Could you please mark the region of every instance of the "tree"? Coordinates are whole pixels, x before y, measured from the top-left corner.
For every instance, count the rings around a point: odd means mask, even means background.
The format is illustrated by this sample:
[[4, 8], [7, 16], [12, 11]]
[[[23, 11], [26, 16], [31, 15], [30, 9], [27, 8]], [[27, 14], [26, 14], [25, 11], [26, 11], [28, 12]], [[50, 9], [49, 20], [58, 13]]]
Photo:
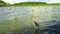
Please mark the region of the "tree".
[[10, 4], [5, 2], [1, 0], [0, 1], [0, 6], [9, 6]]

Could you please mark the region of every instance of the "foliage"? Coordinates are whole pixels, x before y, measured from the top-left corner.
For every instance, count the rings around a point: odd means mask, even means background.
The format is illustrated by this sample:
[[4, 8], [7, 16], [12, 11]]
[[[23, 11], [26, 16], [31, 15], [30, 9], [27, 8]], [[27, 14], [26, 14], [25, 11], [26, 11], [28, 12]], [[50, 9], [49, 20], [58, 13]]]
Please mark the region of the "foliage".
[[9, 6], [10, 4], [5, 2], [1, 0], [0, 1], [0, 7], [3, 6]]
[[49, 4], [45, 2], [23, 2], [12, 4], [7, 3], [1, 0], [0, 1], [0, 6], [60, 6], [60, 3], [51, 3]]
[[31, 5], [36, 5], [43, 4], [47, 4], [44, 2], [22, 2], [20, 3], [15, 3], [14, 5], [26, 6]]
[[15, 6], [60, 6], [60, 3], [51, 3], [49, 4], [45, 2], [22, 2], [20, 3], [16, 3], [12, 5]]

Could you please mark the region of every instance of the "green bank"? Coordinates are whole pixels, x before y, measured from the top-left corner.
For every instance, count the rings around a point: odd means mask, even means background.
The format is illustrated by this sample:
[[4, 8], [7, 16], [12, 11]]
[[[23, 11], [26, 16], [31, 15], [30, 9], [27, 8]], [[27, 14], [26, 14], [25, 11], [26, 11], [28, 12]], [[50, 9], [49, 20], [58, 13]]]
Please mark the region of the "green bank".
[[3, 1], [0, 1], [0, 6], [60, 6], [60, 3], [52, 3], [40, 2], [23, 2], [11, 4], [7, 3]]

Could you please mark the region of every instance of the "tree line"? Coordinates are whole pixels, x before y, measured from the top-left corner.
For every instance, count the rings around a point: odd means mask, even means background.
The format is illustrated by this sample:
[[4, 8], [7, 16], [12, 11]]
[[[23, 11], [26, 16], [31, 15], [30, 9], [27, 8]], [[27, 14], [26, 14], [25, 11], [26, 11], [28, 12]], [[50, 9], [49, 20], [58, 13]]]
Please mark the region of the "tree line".
[[0, 7], [3, 6], [9, 6], [10, 4], [5, 2], [1, 0], [0, 1]]

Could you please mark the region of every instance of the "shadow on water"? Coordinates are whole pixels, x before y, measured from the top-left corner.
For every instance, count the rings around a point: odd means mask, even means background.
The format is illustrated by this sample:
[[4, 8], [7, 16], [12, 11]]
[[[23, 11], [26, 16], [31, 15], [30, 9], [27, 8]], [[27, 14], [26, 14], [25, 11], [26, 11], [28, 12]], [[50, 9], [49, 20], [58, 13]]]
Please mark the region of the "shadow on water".
[[23, 32], [19, 33], [22, 34], [60, 34], [60, 22], [56, 21], [50, 21], [53, 22], [57, 22], [55, 25], [43, 27], [41, 30], [38, 26], [39, 26], [35, 21], [35, 24], [37, 28], [33, 30], [34, 29], [27, 29]]
[[[34, 28], [31, 26], [31, 28], [26, 28], [22, 31], [17, 30], [17, 32], [16, 31], [13, 31], [13, 32], [7, 32], [7, 33], [3, 33], [3, 34], [60, 34], [60, 21], [55, 21], [55, 20], [54, 21], [49, 21], [49, 22], [53, 22], [54, 23], [56, 22], [56, 24], [50, 26], [46, 26], [42, 28], [38, 26], [40, 26], [41, 25], [34, 21], [34, 24], [35, 24], [36, 28]], [[1, 34], [2, 34], [2, 33]]]

